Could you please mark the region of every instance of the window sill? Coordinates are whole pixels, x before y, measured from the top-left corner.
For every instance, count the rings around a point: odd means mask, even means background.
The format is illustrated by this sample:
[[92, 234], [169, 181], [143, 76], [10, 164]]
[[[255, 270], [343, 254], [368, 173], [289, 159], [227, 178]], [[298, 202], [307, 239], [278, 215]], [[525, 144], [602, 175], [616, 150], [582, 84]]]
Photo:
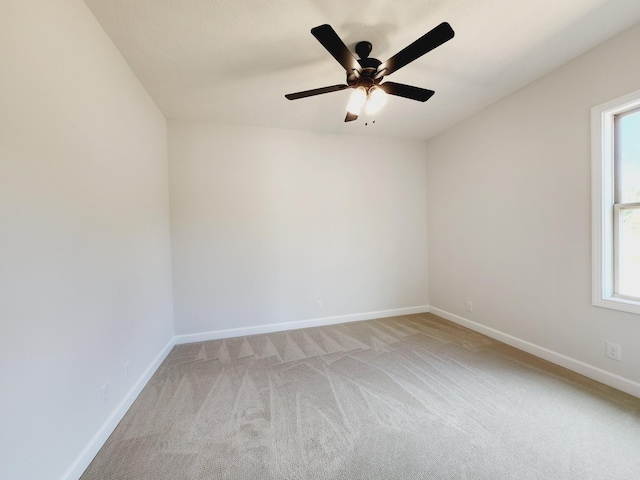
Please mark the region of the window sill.
[[629, 313], [640, 314], [640, 301], [633, 300], [628, 298], [615, 296], [609, 297], [594, 299], [592, 303], [594, 306], [604, 308], [616, 310], [625, 312]]

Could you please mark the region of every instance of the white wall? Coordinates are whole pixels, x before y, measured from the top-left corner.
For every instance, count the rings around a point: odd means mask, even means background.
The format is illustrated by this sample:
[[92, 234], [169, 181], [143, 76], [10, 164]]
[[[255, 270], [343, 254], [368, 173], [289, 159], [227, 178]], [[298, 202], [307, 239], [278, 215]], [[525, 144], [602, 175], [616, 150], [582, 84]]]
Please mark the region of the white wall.
[[[82, 1], [78, 0], [2, 0], [0, 8], [0, 268], [0, 479], [60, 479], [113, 413], [116, 406], [173, 337], [166, 144], [166, 121]], [[107, 381], [110, 386], [110, 403], [101, 408], [99, 389]], [[125, 381], [124, 362], [131, 361], [131, 377]]]
[[[424, 144], [419, 142], [321, 134], [285, 130], [169, 122], [169, 147], [175, 318], [176, 334], [189, 334], [427, 305], [426, 255], [426, 192]], [[323, 310], [315, 311], [315, 301], [323, 301]]]
[[[428, 142], [427, 146], [428, 176], [429, 287], [431, 306], [576, 360], [595, 368], [584, 370], [597, 375], [599, 369], [640, 383], [640, 316], [593, 307], [591, 301], [590, 107], [640, 88], [639, 24]], [[623, 361], [618, 362], [604, 357], [606, 339], [621, 344]], [[473, 302], [473, 313], [464, 310], [467, 299]], [[637, 396], [640, 385], [626, 384]]]

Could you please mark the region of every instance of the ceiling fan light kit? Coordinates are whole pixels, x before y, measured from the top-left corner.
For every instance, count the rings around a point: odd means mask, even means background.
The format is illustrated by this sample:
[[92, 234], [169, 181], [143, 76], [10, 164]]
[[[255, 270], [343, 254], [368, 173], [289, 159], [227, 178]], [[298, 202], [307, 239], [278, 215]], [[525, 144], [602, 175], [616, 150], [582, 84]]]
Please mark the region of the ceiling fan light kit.
[[387, 94], [423, 102], [429, 99], [436, 92], [419, 87], [392, 82], [381, 83], [382, 79], [454, 37], [454, 31], [447, 22], [443, 22], [411, 44], [384, 62], [369, 56], [373, 45], [366, 41], [359, 42], [354, 49], [360, 58], [356, 59], [331, 26], [327, 24], [312, 28], [311, 33], [342, 66], [346, 74], [346, 83], [284, 95], [287, 99], [293, 100], [343, 90], [349, 88], [354, 89], [347, 106], [346, 123], [356, 120], [365, 106], [366, 115], [373, 115], [383, 107], [387, 99]]

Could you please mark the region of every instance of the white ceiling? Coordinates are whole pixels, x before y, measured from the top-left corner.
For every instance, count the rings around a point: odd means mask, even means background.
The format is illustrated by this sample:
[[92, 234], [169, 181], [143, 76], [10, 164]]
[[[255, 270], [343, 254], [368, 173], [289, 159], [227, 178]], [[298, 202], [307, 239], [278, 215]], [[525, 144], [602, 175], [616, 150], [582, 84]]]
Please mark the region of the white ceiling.
[[[167, 118], [369, 135], [426, 139], [458, 122], [548, 72], [640, 20], [640, 0], [209, 0], [84, 0]], [[457, 35], [450, 41], [391, 75], [387, 79], [437, 91], [426, 104], [392, 96], [374, 124], [366, 126], [362, 120], [344, 124], [345, 109], [351, 89], [293, 101], [285, 100], [284, 94], [345, 82], [344, 70], [310, 33], [311, 28], [328, 22], [352, 51], [357, 41], [368, 40], [374, 44], [371, 56], [384, 61], [443, 21], [449, 22]]]

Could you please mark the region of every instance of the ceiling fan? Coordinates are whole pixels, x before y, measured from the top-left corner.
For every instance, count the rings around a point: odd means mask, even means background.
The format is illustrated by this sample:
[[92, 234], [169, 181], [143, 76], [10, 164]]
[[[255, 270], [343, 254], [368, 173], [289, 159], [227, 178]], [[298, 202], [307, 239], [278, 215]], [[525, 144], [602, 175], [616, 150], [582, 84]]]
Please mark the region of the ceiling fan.
[[376, 113], [384, 104], [388, 94], [423, 102], [429, 99], [435, 92], [431, 90], [404, 84], [392, 82], [381, 83], [382, 79], [454, 37], [454, 32], [449, 23], [443, 22], [383, 63], [369, 56], [373, 46], [370, 42], [362, 41], [357, 44], [355, 50], [360, 59], [356, 59], [331, 26], [326, 24], [311, 29], [311, 33], [342, 66], [346, 72], [346, 83], [293, 93], [285, 95], [286, 99], [293, 100], [343, 90], [349, 88], [355, 89], [347, 107], [346, 123], [357, 119], [364, 104], [368, 114]]

